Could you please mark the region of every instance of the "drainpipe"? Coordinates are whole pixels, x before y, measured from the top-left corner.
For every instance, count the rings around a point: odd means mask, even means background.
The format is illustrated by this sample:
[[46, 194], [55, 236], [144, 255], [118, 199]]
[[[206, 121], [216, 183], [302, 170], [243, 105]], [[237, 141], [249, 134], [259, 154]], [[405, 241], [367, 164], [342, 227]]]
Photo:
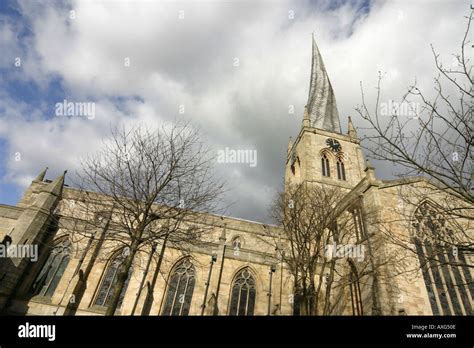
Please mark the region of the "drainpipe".
[[269, 291], [267, 295], [268, 295], [268, 316], [272, 315], [271, 314], [271, 306], [272, 288], [272, 280], [273, 274], [276, 270], [276, 266], [272, 264], [270, 268], [270, 272], [269, 273], [270, 277], [269, 284]]
[[214, 306], [213, 315], [216, 316], [218, 315], [218, 299], [223, 270], [224, 266], [226, 247], [226, 243], [225, 245], [226, 239], [226, 227], [224, 224], [224, 228], [219, 240], [223, 246], [222, 250], [221, 263], [217, 287]]
[[208, 274], [208, 278], [206, 283], [206, 287], [205, 291], [204, 298], [203, 302], [201, 306], [202, 308], [201, 312], [201, 316], [204, 315], [205, 310], [208, 292], [213, 266], [217, 259], [217, 255], [213, 254], [211, 260], [210, 265], [210, 269]]

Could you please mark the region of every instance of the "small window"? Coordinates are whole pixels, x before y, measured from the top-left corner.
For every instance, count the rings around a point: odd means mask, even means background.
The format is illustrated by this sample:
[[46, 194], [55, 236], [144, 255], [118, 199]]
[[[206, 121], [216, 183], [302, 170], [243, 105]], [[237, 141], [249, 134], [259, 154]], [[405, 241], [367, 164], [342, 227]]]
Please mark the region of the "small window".
[[234, 238], [232, 242], [232, 245], [234, 249], [241, 249], [243, 244], [242, 241], [242, 239], [238, 236]]
[[338, 180], [341, 180], [346, 181], [345, 167], [343, 161], [340, 159], [339, 158], [336, 164], [337, 168], [337, 172]]
[[330, 171], [329, 160], [326, 154], [324, 154], [321, 158], [322, 175], [325, 177], [330, 177]]

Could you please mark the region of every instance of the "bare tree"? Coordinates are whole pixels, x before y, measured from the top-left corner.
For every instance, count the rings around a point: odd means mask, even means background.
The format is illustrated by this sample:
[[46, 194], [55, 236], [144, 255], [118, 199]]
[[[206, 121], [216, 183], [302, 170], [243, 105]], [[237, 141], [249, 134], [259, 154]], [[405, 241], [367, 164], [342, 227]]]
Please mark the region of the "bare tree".
[[338, 188], [324, 187], [303, 183], [290, 186], [287, 191], [279, 195], [272, 209], [272, 214], [282, 227], [282, 235], [274, 239], [283, 261], [287, 266], [294, 280], [294, 295], [298, 303], [301, 315], [320, 315], [343, 314], [346, 305], [348, 289], [354, 282], [367, 281], [369, 273], [373, 275], [376, 270], [372, 261], [365, 255], [365, 247], [369, 236], [357, 235], [354, 217], [350, 212], [353, 206], [345, 200], [346, 194]]
[[[119, 303], [124, 286], [138, 252], [153, 253], [157, 243], [173, 243], [182, 247], [198, 242], [206, 229], [191, 223], [205, 212], [214, 211], [220, 195], [223, 191], [223, 184], [214, 178], [211, 172], [213, 160], [199, 138], [199, 133], [189, 125], [175, 125], [151, 130], [142, 126], [129, 130], [114, 128], [110, 139], [105, 140], [103, 148], [83, 160], [82, 165], [82, 173], [78, 174], [78, 185], [81, 189], [81, 198], [75, 207], [75, 215], [80, 214], [88, 226], [96, 224], [103, 232], [100, 243], [103, 248], [107, 245], [115, 249], [123, 248], [123, 261], [119, 269], [113, 293], [108, 301], [106, 315], [114, 315]], [[83, 232], [91, 229], [84, 227]]]
[[[468, 19], [467, 28], [461, 44], [461, 53], [454, 56], [458, 64], [457, 69], [445, 68], [433, 46], [431, 45], [438, 74], [434, 79], [435, 96], [431, 101], [426, 93], [419, 89], [416, 83], [408, 88], [399, 105], [409, 105], [412, 117], [401, 117], [397, 114], [398, 110], [392, 110], [391, 115], [380, 115], [381, 82], [382, 78], [380, 72], [377, 90], [377, 97], [373, 114], [368, 110], [361, 83], [362, 105], [356, 108], [357, 113], [370, 125], [368, 134], [364, 138], [369, 156], [376, 160], [389, 161], [404, 169], [401, 175], [424, 175], [446, 193], [472, 205], [474, 201], [472, 192], [473, 164], [472, 150], [473, 142], [473, 128], [472, 101], [474, 94], [472, 74], [472, 65], [464, 50], [472, 44], [467, 40], [472, 19], [472, 11]], [[464, 217], [473, 218], [472, 213], [453, 208], [450, 213], [460, 214]], [[449, 94], [454, 90], [458, 92], [456, 98]]]
[[[472, 72], [472, 63], [468, 56], [472, 45], [468, 39], [470, 33], [473, 13], [472, 9], [467, 19], [467, 25], [460, 47], [460, 53], [453, 55], [456, 67], [445, 67], [435, 48], [431, 45], [437, 75], [434, 79], [434, 91], [424, 91], [415, 83], [410, 86], [398, 105], [407, 107], [390, 110], [389, 114], [382, 112], [381, 97], [382, 74], [380, 72], [377, 87], [377, 94], [373, 111], [369, 110], [361, 83], [362, 104], [356, 108], [357, 113], [368, 125], [365, 136], [362, 140], [369, 156], [373, 159], [394, 164], [399, 169], [398, 176], [405, 177], [398, 191], [399, 201], [394, 221], [385, 221], [385, 235], [395, 244], [412, 253], [416, 259], [424, 249], [428, 248], [421, 263], [421, 268], [436, 268], [448, 265], [463, 268], [472, 268], [472, 262], [467, 255], [474, 253], [474, 219], [473, 172], [474, 166], [473, 149], [474, 145], [472, 103], [474, 94]], [[414, 232], [408, 236], [393, 234], [389, 223], [400, 223]], [[418, 205], [427, 199], [431, 199], [435, 204]], [[468, 275], [466, 282], [473, 284]], [[417, 176], [412, 179], [405, 176]]]

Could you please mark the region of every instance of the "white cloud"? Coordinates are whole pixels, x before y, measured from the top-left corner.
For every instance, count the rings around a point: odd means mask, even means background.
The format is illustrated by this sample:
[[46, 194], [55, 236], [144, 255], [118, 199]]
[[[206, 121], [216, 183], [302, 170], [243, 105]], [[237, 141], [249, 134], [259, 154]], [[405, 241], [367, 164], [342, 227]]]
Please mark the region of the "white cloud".
[[[295, 135], [300, 125], [309, 85], [311, 37], [313, 30], [335, 91], [344, 130], [347, 115], [355, 115], [354, 108], [360, 101], [359, 81], [364, 81], [369, 99], [373, 94], [378, 70], [385, 71], [384, 94], [385, 98], [398, 99], [416, 76], [421, 85], [430, 88], [434, 70], [429, 43], [435, 44], [445, 57], [458, 49], [463, 31], [462, 17], [468, 9], [462, 2], [374, 2], [368, 15], [361, 13], [353, 2], [329, 11], [326, 3], [284, 2], [202, 2], [195, 4], [186, 2], [72, 1], [69, 6], [54, 7], [54, 2], [21, 1], [21, 11], [28, 18], [33, 34], [28, 40], [27, 62], [22, 79], [31, 79], [42, 86], [54, 76], [60, 78], [68, 98], [80, 101], [95, 100], [98, 106], [95, 120], [49, 118], [25, 115], [29, 108], [5, 98], [0, 106], [0, 136], [7, 140], [10, 152], [21, 151], [25, 157], [21, 165], [9, 158], [6, 162], [8, 180], [24, 186], [41, 167], [48, 165], [56, 170], [77, 168], [77, 158], [95, 149], [112, 124], [137, 122], [160, 123], [180, 116], [178, 106], [185, 105], [184, 117], [203, 130], [206, 141], [214, 148], [254, 148], [258, 150], [259, 164], [254, 168], [230, 166], [217, 169], [227, 180], [231, 191], [228, 198], [236, 201], [229, 213], [240, 217], [263, 220], [270, 204], [271, 191], [282, 184], [287, 138]], [[2, 41], [16, 45], [12, 25], [0, 27]], [[114, 97], [125, 97], [124, 105], [115, 102]], [[289, 105], [295, 105], [295, 114], [288, 114]], [[123, 65], [127, 56], [131, 63], [130, 68]], [[70, 10], [75, 10], [76, 19], [70, 19]], [[184, 19], [178, 19], [179, 10], [184, 10]], [[389, 175], [389, 169], [380, 168], [379, 172]], [[288, 19], [289, 11], [294, 11], [295, 19]], [[49, 104], [37, 113], [45, 114]], [[235, 58], [239, 58], [239, 67], [234, 66]]]

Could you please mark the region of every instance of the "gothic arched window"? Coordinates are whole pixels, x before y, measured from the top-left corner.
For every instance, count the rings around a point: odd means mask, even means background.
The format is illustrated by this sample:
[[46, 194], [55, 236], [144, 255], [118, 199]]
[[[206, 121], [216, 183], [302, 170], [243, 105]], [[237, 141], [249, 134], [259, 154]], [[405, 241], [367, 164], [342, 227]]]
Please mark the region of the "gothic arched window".
[[358, 273], [354, 265], [350, 264], [349, 284], [351, 300], [352, 312], [353, 315], [363, 315], [363, 311], [361, 293]]
[[162, 314], [165, 315], [188, 315], [192, 298], [195, 282], [195, 269], [188, 257], [176, 265], [169, 280], [168, 287], [165, 299], [164, 308]]
[[413, 240], [421, 266], [424, 280], [426, 286], [431, 307], [434, 315], [472, 315], [473, 311], [470, 299], [474, 297], [474, 287], [470, 271], [466, 265], [466, 258], [461, 248], [453, 248], [453, 244], [449, 245], [441, 242], [449, 239], [454, 233], [444, 214], [434, 207], [434, 205], [424, 201], [415, 211], [413, 225], [415, 229]]
[[68, 238], [64, 238], [61, 242], [57, 243], [53, 248], [51, 252], [34, 281], [31, 288], [31, 292], [35, 295], [50, 297], [52, 296], [70, 260], [71, 246], [70, 240]]
[[231, 295], [229, 315], [250, 316], [254, 314], [254, 308], [255, 304], [256, 292], [255, 280], [248, 268], [244, 268], [235, 277], [233, 282]]
[[[121, 266], [125, 260], [127, 255], [128, 249], [124, 248], [121, 252], [117, 253], [113, 259], [110, 262], [105, 273], [102, 281], [96, 298], [94, 304], [98, 306], [102, 306], [107, 307], [110, 301], [115, 290], [116, 285], [117, 281], [117, 277]], [[127, 278], [121, 291], [117, 308], [120, 308], [122, 304], [128, 285], [132, 272], [132, 268], [131, 266]]]
[[337, 163], [336, 164], [337, 168], [337, 172], [338, 180], [342, 180], [344, 181], [346, 180], [345, 167], [343, 162], [342, 159], [338, 159]]
[[326, 177], [330, 177], [330, 169], [329, 160], [326, 154], [323, 154], [321, 158], [322, 175]]

